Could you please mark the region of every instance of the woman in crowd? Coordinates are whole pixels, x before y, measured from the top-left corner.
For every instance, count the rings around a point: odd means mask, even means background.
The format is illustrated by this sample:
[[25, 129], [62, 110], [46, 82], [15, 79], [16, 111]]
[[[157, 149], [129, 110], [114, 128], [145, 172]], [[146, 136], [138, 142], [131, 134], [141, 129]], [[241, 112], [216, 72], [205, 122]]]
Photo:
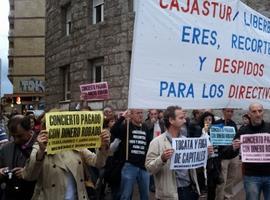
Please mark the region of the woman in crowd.
[[[212, 149], [207, 151], [212, 153], [213, 149], [213, 148], [210, 142], [210, 129], [211, 125], [215, 122], [215, 119], [213, 114], [209, 112], [205, 112], [203, 113], [202, 113], [198, 121], [198, 125], [200, 126], [201, 130], [201, 137], [206, 137], [207, 139], [207, 147]], [[207, 184], [207, 176], [206, 167], [202, 167], [197, 169], [197, 173], [199, 185], [203, 197], [207, 190], [206, 186], [208, 185], [208, 190], [212, 191], [211, 190], [211, 185], [213, 184]], [[210, 195], [208, 195], [211, 200]], [[211, 156], [209, 153], [209, 157]]]
[[238, 153], [232, 150], [232, 146], [228, 147], [229, 148], [222, 146], [214, 146], [214, 148], [211, 144], [210, 135], [210, 129], [211, 125], [215, 123], [215, 119], [213, 114], [209, 112], [206, 112], [201, 116], [200, 125], [202, 128], [202, 136], [204, 135], [208, 137], [209, 138], [208, 143], [208, 148], [211, 147], [213, 152], [209, 155], [206, 168], [206, 176], [205, 176], [207, 184], [207, 199], [210, 200], [214, 200], [216, 196], [216, 188], [218, 184], [223, 184], [224, 180], [221, 173], [222, 173], [221, 164], [221, 159], [229, 159], [234, 158], [237, 154]]
[[206, 191], [207, 188], [207, 199], [210, 200], [214, 200], [215, 198], [215, 193], [216, 187], [219, 182], [218, 180], [219, 174], [221, 168], [220, 163], [220, 161], [217, 154], [217, 148], [213, 149], [213, 148], [210, 141], [210, 129], [211, 125], [215, 122], [215, 119], [213, 114], [209, 112], [205, 112], [201, 115], [199, 124], [202, 129], [202, 132], [201, 137], [205, 136], [208, 140], [207, 141], [208, 145], [207, 143], [208, 148], [212, 148], [212, 152], [209, 156], [206, 168], [202, 169], [203, 168], [199, 168], [197, 172], [198, 176], [199, 185], [200, 185], [202, 191]]

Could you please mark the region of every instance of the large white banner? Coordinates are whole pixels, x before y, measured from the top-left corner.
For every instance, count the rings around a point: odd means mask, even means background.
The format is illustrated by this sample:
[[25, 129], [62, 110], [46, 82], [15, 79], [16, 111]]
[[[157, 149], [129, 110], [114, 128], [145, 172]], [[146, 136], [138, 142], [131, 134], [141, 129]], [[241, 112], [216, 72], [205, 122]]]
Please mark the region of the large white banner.
[[256, 101], [262, 103], [266, 108], [270, 108], [270, 20], [237, 0], [139, 0], [138, 8], [136, 12], [132, 57], [129, 96], [129, 108], [165, 108], [170, 105], [179, 105], [185, 108], [221, 108], [225, 107], [238, 108], [246, 108], [252, 102]]

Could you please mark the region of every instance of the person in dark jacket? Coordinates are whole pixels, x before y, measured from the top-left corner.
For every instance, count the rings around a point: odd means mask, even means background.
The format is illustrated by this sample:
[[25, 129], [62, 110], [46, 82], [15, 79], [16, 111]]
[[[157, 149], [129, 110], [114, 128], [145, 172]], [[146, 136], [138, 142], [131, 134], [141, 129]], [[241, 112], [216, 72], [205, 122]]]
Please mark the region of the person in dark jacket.
[[148, 119], [145, 120], [145, 123], [147, 127], [151, 133], [152, 138], [154, 138], [158, 136], [164, 132], [165, 132], [165, 126], [163, 120], [159, 120], [158, 115], [158, 110], [156, 109], [150, 109], [149, 111], [149, 115]]
[[[219, 155], [221, 159], [221, 168], [222, 166], [221, 173], [221, 178], [225, 181], [222, 183], [218, 184], [216, 191], [216, 200], [223, 200], [225, 199], [230, 200], [234, 197], [235, 193], [233, 189], [233, 188], [236, 183], [237, 171], [240, 166], [239, 163], [239, 159], [235, 153], [232, 158], [230, 154], [228, 156], [225, 152], [229, 149], [230, 149], [231, 145], [227, 145], [229, 146], [219, 146]], [[234, 112], [235, 111], [231, 108], [224, 108], [222, 109], [223, 115], [223, 119], [218, 120], [214, 123], [220, 125], [234, 127], [235, 131], [236, 134], [237, 132], [237, 126], [235, 122], [232, 119]]]
[[191, 120], [188, 127], [187, 126], [188, 130], [188, 137], [199, 137], [201, 136], [201, 132], [202, 128], [200, 125], [201, 115], [202, 117], [203, 112], [202, 110], [198, 110], [196, 109], [192, 111], [193, 118]]
[[35, 186], [35, 182], [26, 181], [22, 179], [22, 172], [27, 160], [31, 153], [33, 145], [36, 139], [36, 135], [34, 133], [31, 129], [31, 125], [30, 118], [22, 115], [15, 115], [9, 120], [8, 125], [9, 132], [13, 137], [15, 141], [5, 144], [0, 150], [0, 176], [1, 188], [3, 193], [1, 199], [4, 200], [30, 200], [32, 196]]
[[[246, 195], [246, 200], [259, 200], [262, 192], [265, 200], [270, 200], [270, 162], [267, 163], [243, 163], [242, 166], [244, 178], [244, 187]], [[249, 107], [248, 117], [250, 117], [250, 124], [246, 126], [241, 128], [238, 133], [237, 133], [233, 142], [233, 146], [234, 150], [239, 150], [241, 144], [239, 139], [241, 135], [250, 134], [265, 133], [270, 134], [270, 124], [265, 122], [263, 119], [264, 109], [262, 105], [258, 103], [252, 103]]]
[[121, 195], [120, 199], [129, 199], [132, 197], [133, 187], [136, 180], [138, 184], [140, 196], [142, 200], [147, 200], [149, 195], [149, 174], [146, 170], [144, 165], [145, 159], [149, 144], [151, 140], [151, 136], [149, 131], [147, 127], [143, 122], [143, 110], [139, 109], [131, 109], [130, 112], [130, 121], [123, 123], [126, 118], [122, 117], [116, 122], [114, 126], [111, 130], [112, 135], [117, 138], [121, 141], [117, 152], [115, 152], [115, 156], [118, 160], [122, 160], [124, 162], [123, 166], [121, 170], [121, 174], [120, 191]]
[[243, 115], [242, 116], [242, 124], [240, 128], [238, 129], [240, 129], [250, 124], [250, 118], [247, 113]]
[[[215, 196], [217, 183], [217, 179], [216, 177], [217, 171], [220, 171], [220, 160], [218, 157], [213, 157], [209, 156], [208, 161], [208, 165], [211, 163], [219, 164], [218, 166], [214, 166], [211, 164], [211, 166], [207, 166], [206, 169], [206, 175], [205, 172], [205, 168], [203, 167], [195, 169], [197, 170], [198, 181], [202, 194], [206, 192], [206, 188], [207, 190], [207, 199], [210, 200], [215, 200]], [[213, 114], [209, 112], [203, 112], [205, 113], [201, 114], [200, 118], [198, 121], [198, 125], [199, 125], [201, 129], [201, 133], [200, 137], [206, 136], [208, 139], [208, 146], [212, 146], [213, 149], [213, 147], [210, 142], [210, 128], [213, 123], [215, 123], [215, 119]], [[206, 183], [206, 177], [207, 179], [207, 186]]]

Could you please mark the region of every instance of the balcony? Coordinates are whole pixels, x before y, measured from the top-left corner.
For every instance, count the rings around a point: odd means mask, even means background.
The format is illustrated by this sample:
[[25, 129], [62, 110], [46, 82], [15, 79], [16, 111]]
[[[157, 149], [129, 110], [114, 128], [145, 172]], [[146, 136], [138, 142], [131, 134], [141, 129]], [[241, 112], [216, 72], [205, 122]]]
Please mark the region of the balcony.
[[14, 29], [9, 29], [9, 34], [8, 32], [9, 37], [14, 37], [14, 33], [15, 33]]
[[15, 4], [14, 0], [9, 0], [9, 3], [11, 7], [15, 5]]
[[13, 48], [9, 48], [8, 52], [8, 56], [14, 56], [14, 49]]
[[10, 10], [9, 14], [9, 18], [14, 18], [15, 16], [15, 11], [14, 10]]
[[13, 68], [9, 67], [8, 70], [8, 75], [12, 75], [13, 73]]

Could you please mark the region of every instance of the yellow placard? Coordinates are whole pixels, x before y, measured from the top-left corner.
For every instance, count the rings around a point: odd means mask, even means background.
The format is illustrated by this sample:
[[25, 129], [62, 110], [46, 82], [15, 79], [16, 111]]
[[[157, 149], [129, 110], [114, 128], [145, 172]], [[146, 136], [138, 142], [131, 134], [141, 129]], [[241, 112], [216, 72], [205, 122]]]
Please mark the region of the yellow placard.
[[61, 151], [76, 149], [87, 148], [100, 148], [101, 144], [100, 134], [102, 129], [103, 123], [103, 113], [100, 111], [73, 111], [69, 112], [52, 112], [46, 113], [46, 131], [47, 129], [49, 138], [47, 148], [47, 154], [54, 154]]

